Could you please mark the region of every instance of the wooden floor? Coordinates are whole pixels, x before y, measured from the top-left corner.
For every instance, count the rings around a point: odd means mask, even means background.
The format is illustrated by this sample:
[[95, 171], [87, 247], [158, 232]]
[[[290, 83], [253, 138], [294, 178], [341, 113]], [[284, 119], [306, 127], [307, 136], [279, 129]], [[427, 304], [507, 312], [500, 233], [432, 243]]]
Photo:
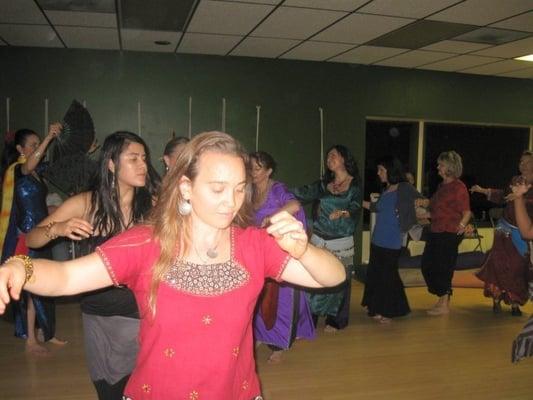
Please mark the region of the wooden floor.
[[[257, 362], [266, 400], [317, 400], [321, 399], [394, 400], [482, 399], [507, 400], [533, 400], [533, 359], [527, 359], [513, 366], [510, 361], [511, 342], [533, 310], [531, 304], [524, 307], [524, 317], [512, 317], [505, 306], [502, 314], [494, 315], [489, 304], [479, 289], [458, 289], [454, 292], [452, 313], [444, 317], [428, 317], [424, 311], [435, 300], [422, 288], [408, 288], [407, 292], [413, 312], [410, 316], [394, 321], [390, 326], [381, 325], [366, 316], [359, 304], [363, 287], [357, 283], [353, 287], [351, 322], [348, 328], [336, 334], [323, 333], [321, 324], [316, 341], [298, 341], [290, 351], [285, 353], [282, 363], [274, 365], [267, 364], [268, 350], [264, 345], [258, 349]], [[80, 314], [76, 303], [62, 303], [57, 306], [58, 336], [69, 340], [69, 344], [62, 348], [52, 348], [51, 356], [38, 358], [25, 354], [23, 341], [12, 336], [12, 325], [0, 320], [0, 399], [79, 400], [95, 399], [95, 395], [85, 367]]]

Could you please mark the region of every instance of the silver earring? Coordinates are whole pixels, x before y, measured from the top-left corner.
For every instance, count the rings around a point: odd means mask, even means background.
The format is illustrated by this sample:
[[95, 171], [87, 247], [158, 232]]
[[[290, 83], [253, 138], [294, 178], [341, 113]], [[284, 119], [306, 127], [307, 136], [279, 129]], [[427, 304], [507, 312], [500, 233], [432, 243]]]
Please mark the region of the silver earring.
[[192, 206], [188, 200], [184, 200], [178, 203], [178, 209], [179, 213], [183, 216], [186, 216], [190, 214], [192, 211]]

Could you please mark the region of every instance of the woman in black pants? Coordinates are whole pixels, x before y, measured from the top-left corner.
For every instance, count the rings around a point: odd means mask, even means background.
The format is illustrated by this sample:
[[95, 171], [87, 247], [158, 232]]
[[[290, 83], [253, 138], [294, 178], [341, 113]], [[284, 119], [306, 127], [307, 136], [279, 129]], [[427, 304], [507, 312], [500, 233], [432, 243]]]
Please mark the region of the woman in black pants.
[[459, 178], [462, 174], [462, 160], [460, 155], [454, 151], [448, 151], [440, 154], [437, 160], [437, 168], [439, 176], [443, 179], [437, 190], [430, 200], [420, 199], [416, 201], [416, 206], [429, 207], [431, 216], [431, 227], [422, 258], [421, 269], [429, 292], [439, 297], [437, 303], [427, 312], [431, 315], [441, 315], [449, 313], [449, 302], [452, 291], [451, 283], [458, 252], [458, 247], [467, 224], [471, 216], [468, 191], [465, 185]]

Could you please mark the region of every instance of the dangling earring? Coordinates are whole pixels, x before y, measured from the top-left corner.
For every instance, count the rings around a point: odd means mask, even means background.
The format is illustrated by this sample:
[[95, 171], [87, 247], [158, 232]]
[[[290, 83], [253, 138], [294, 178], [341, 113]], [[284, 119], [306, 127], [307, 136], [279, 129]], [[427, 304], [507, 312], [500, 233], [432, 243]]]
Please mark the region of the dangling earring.
[[113, 173], [111, 183], [111, 189], [114, 190], [115, 188], [115, 176]]
[[182, 216], [186, 216], [190, 214], [192, 211], [192, 206], [188, 200], [182, 200], [184, 201], [180, 201], [178, 205], [178, 211]]

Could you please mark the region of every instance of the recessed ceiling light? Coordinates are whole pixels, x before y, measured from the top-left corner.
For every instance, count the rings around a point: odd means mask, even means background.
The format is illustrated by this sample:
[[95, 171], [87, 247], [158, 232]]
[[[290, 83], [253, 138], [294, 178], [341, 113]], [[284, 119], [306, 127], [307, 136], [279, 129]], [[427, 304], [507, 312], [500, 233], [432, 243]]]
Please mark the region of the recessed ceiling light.
[[515, 60], [528, 61], [533, 62], [533, 54], [528, 54], [530, 55], [527, 55], [520, 57], [515, 58]]
[[161, 46], [165, 46], [170, 45], [170, 42], [165, 40], [158, 40], [153, 42], [156, 43], [154, 44]]

